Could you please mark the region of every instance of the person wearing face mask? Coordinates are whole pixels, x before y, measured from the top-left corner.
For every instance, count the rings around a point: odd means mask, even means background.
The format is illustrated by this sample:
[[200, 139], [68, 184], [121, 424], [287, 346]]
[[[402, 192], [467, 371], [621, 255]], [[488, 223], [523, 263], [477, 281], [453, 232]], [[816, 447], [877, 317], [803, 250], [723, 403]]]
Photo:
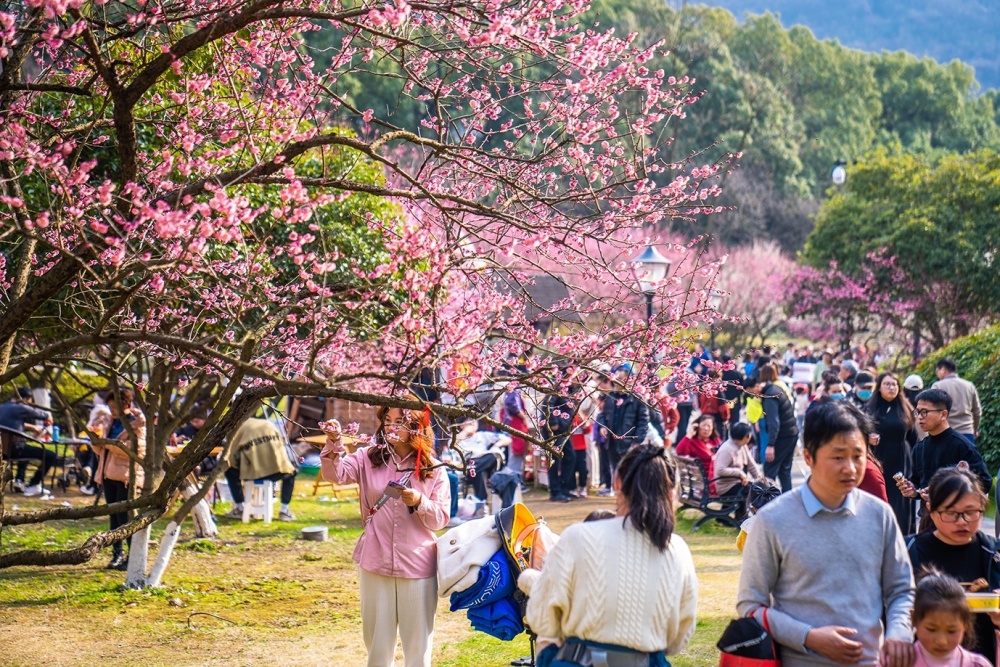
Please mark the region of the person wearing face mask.
[[862, 411], [866, 411], [866, 406], [874, 395], [876, 387], [875, 377], [867, 371], [861, 371], [856, 375], [854, 385], [847, 397], [852, 403]]
[[822, 379], [823, 382], [820, 394], [815, 400], [811, 402], [806, 411], [806, 415], [821, 405], [834, 401], [846, 400], [847, 394], [846, 389], [837, 372], [828, 372], [823, 374]]

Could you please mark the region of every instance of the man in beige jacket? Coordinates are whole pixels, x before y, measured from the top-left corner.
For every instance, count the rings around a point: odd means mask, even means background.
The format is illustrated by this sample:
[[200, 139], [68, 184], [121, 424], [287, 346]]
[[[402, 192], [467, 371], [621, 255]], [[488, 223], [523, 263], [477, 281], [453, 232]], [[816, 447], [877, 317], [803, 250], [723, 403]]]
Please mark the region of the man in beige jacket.
[[242, 519], [244, 498], [242, 482], [249, 480], [281, 481], [281, 508], [278, 519], [284, 521], [294, 521], [295, 517], [288, 507], [292, 498], [297, 467], [287, 452], [285, 436], [279, 428], [266, 419], [251, 418], [244, 422], [233, 437], [233, 445], [230, 451], [228, 467], [225, 474], [233, 500], [233, 507], [226, 517]]
[[982, 412], [981, 405], [977, 390], [974, 384], [960, 377], [957, 372], [957, 364], [953, 359], [945, 357], [937, 361], [936, 372], [938, 379], [931, 387], [942, 390], [952, 398], [952, 408], [948, 415], [949, 423], [952, 428], [965, 437], [975, 446], [978, 435]]

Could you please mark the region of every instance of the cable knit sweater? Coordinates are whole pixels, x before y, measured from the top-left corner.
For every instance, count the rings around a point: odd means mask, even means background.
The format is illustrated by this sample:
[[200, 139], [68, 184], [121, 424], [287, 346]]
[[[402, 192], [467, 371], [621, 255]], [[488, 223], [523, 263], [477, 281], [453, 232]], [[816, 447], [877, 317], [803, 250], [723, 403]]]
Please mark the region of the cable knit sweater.
[[566, 529], [547, 558], [543, 570], [532, 588], [526, 614], [529, 626], [540, 636], [562, 639], [573, 637], [622, 646], [645, 652], [665, 650], [668, 655], [682, 651], [692, 636], [696, 621], [697, 581], [691, 554], [684, 540], [677, 533], [671, 537], [667, 551], [660, 552], [646, 536], [620, 517], [573, 525]]

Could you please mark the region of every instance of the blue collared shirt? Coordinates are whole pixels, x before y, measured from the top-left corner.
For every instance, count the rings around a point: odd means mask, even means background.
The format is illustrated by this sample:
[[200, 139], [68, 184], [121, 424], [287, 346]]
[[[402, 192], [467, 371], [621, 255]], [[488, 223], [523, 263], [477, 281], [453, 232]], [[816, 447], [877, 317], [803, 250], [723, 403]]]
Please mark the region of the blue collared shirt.
[[[832, 510], [828, 508], [820, 502], [810, 488], [807, 480], [800, 488], [800, 493], [803, 504], [808, 516], [812, 518], [821, 511], [833, 514], [838, 514], [846, 511], [852, 515], [856, 515], [857, 494], [862, 493], [857, 489], [853, 489], [847, 496], [843, 504], [836, 509]], [[809, 631], [815, 626], [808, 626], [804, 632], [801, 639], [801, 645], [805, 652], [814, 655], [819, 655], [804, 645]]]
[[808, 481], [800, 487], [800, 493], [804, 507], [809, 517], [812, 518], [821, 511], [832, 513], [838, 513], [846, 511], [853, 515], [857, 515], [857, 494], [862, 493], [857, 489], [853, 489], [847, 496], [843, 504], [839, 507], [832, 510], [823, 505], [811, 490]]

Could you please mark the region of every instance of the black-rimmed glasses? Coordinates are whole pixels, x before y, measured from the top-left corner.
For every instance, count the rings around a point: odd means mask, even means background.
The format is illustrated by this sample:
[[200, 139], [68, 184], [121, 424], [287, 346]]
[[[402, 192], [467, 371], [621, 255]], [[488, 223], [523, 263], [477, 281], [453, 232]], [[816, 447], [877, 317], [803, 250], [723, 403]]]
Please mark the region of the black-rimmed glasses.
[[980, 520], [984, 514], [984, 510], [968, 510], [963, 512], [949, 511], [937, 511], [937, 513], [944, 523], [955, 523], [960, 519], [969, 522], [974, 522]]

